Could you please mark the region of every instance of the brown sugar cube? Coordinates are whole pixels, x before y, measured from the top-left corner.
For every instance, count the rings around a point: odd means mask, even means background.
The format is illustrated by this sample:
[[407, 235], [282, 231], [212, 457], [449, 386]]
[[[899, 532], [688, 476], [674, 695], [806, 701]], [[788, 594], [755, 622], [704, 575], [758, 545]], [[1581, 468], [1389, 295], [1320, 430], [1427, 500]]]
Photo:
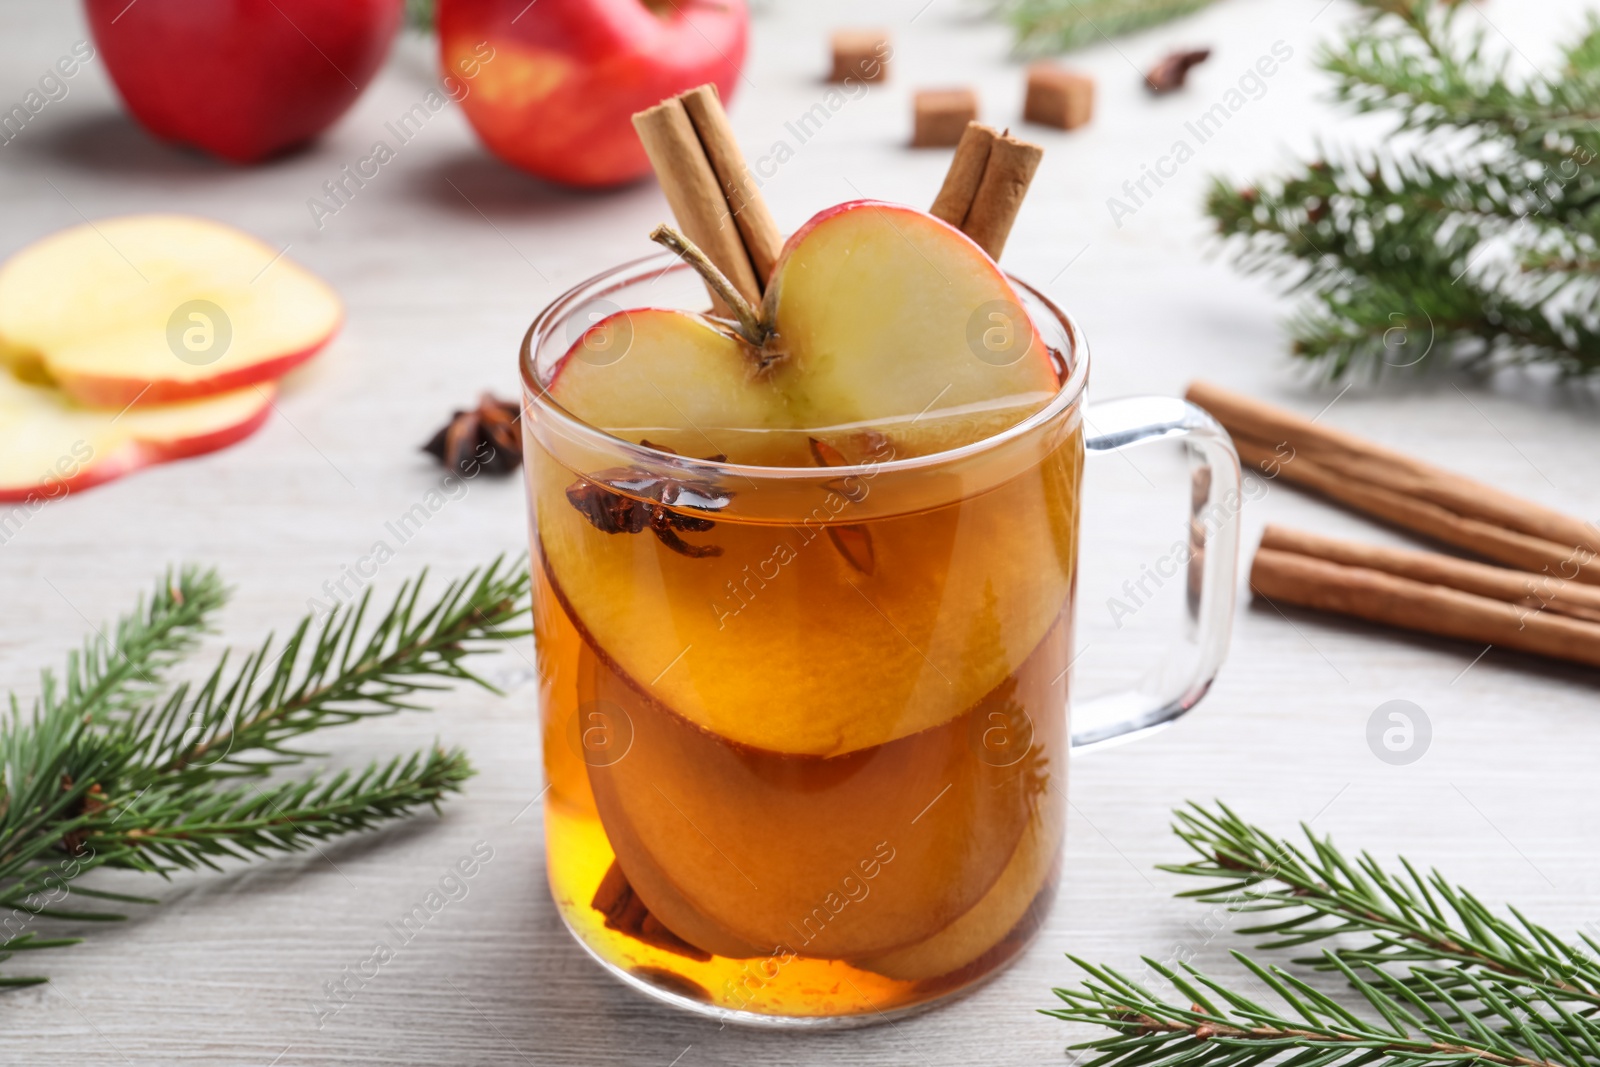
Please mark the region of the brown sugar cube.
[[914, 131], [912, 143], [914, 147], [949, 147], [958, 143], [969, 122], [977, 118], [978, 104], [976, 93], [969, 88], [943, 90], [924, 90], [916, 93], [914, 103]]
[[1090, 122], [1095, 85], [1091, 78], [1048, 64], [1038, 64], [1029, 68], [1024, 113], [1025, 121], [1071, 130]]
[[887, 62], [891, 51], [886, 33], [878, 30], [847, 29], [834, 32], [831, 39], [833, 65], [828, 81], [840, 84], [851, 78], [866, 82], [882, 82], [887, 76]]

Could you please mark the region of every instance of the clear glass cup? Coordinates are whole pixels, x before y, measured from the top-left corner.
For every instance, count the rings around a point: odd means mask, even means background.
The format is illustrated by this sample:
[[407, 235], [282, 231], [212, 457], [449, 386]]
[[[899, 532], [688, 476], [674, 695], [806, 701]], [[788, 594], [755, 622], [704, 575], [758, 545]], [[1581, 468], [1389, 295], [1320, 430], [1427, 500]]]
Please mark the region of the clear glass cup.
[[[890, 1020], [970, 989], [1017, 957], [1045, 920], [1059, 877], [1069, 750], [1125, 739], [1166, 725], [1202, 698], [1226, 652], [1237, 562], [1239, 466], [1228, 437], [1203, 411], [1174, 398], [1134, 398], [1085, 407], [1089, 354], [1075, 323], [1034, 288], [1012, 281], [1060, 369], [1060, 390], [1043, 409], [1001, 433], [945, 452], [900, 458], [887, 437], [857, 466], [757, 467], [680, 455], [615, 438], [567, 413], [545, 390], [556, 364], [598, 319], [626, 307], [705, 308], [699, 278], [668, 254], [611, 269], [557, 298], [531, 325], [520, 354], [544, 758], [546, 851], [550, 891], [575, 939], [615, 976], [652, 997], [696, 1013], [745, 1024], [826, 1027]], [[1181, 436], [1191, 457], [1187, 622], [1174, 642], [1172, 669], [1148, 673], [1153, 689], [1112, 694], [1067, 709], [1083, 458]], [[584, 513], [599, 500], [637, 516], [610, 534]], [[626, 329], [584, 359], [626, 359]]]

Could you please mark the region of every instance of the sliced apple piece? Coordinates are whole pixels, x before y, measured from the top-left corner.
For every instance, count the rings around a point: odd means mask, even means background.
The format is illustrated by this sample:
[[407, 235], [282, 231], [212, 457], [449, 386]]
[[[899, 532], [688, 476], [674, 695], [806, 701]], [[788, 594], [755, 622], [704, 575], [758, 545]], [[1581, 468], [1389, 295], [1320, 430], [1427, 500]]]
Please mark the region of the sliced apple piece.
[[224, 447], [253, 433], [267, 418], [276, 389], [271, 383], [202, 399], [127, 410], [87, 408], [52, 387], [22, 382], [0, 370], [0, 502], [32, 502], [54, 498], [95, 485], [152, 464], [194, 456]]
[[665, 444], [681, 454], [700, 456], [722, 453], [737, 461], [757, 463], [772, 458], [768, 450], [770, 432], [790, 426], [788, 400], [772, 383], [747, 345], [727, 326], [704, 316], [676, 310], [641, 308], [613, 313], [587, 329], [552, 371], [551, 396], [574, 415], [627, 440]]
[[207, 219], [176, 215], [140, 215], [107, 219], [64, 230], [28, 246], [0, 266], [0, 358], [25, 379], [54, 382], [80, 402], [119, 409], [129, 404], [158, 404], [216, 394], [278, 377], [316, 353], [336, 332], [342, 319], [341, 301], [329, 287], [275, 249], [238, 230]]
[[1064, 623], [1008, 679], [965, 714], [945, 724], [871, 749], [832, 758], [796, 757], [734, 745], [686, 722], [656, 702], [601, 654], [593, 654], [579, 696], [622, 709], [631, 725], [631, 745], [624, 758], [588, 769], [596, 805], [620, 865], [651, 914], [684, 939], [721, 955], [742, 944], [770, 953], [779, 944], [808, 957], [855, 959], [924, 943], [985, 900], [1012, 860], [1037, 806], [1051, 803], [1043, 747], [1015, 761], [984, 759], [983, 736], [995, 721], [1027, 715], [1039, 725], [1038, 740], [1061, 734], [1067, 644]]
[[774, 375], [791, 398], [798, 425], [817, 427], [918, 417], [947, 408], [997, 404], [1023, 415], [1043, 405], [1060, 387], [1052, 354], [1033, 325], [1014, 289], [988, 255], [965, 234], [934, 216], [904, 206], [872, 201], [853, 201], [820, 212], [787, 241], [768, 285], [766, 303], [775, 335], [769, 347], [778, 355]]
[[602, 533], [566, 497], [575, 475], [546, 458], [536, 457], [531, 469], [539, 545], [579, 624], [619, 667], [680, 716], [728, 740], [781, 753], [829, 756], [877, 745], [945, 723], [985, 698], [1030, 654], [1067, 606], [1076, 529], [1073, 499], [1059, 499], [1056, 487], [1071, 484], [1081, 453], [1066, 445], [1031, 470], [973, 499], [926, 512], [862, 522], [874, 542], [875, 572], [864, 576], [832, 547], [821, 523], [775, 526], [717, 519], [713, 529], [685, 537], [721, 553], [697, 559], [673, 551], [648, 534]]
[[[920, 455], [981, 440], [1020, 421], [1051, 399], [1060, 384], [1056, 358], [1031, 322], [1018, 295], [993, 261], [963, 233], [931, 215], [894, 204], [857, 200], [821, 212], [788, 240], [769, 283], [762, 321], [772, 333], [758, 345], [750, 333], [699, 315], [648, 308], [616, 313], [589, 329], [553, 369], [550, 395], [583, 420], [631, 440], [697, 427], [740, 462], [805, 462], [805, 434], [831, 436], [867, 430], [890, 439], [898, 456]], [[664, 227], [657, 232], [670, 247], [681, 248], [682, 237]]]

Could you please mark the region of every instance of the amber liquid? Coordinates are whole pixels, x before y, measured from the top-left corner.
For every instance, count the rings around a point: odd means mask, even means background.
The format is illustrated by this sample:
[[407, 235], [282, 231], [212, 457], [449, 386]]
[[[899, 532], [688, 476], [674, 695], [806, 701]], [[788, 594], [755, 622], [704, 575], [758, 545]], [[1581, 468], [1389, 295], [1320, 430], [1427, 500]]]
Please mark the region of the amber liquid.
[[1018, 955], [1043, 920], [1057, 880], [1065, 805], [1066, 693], [1082, 441], [1075, 435], [1018, 476], [968, 499], [906, 514], [849, 523], [865, 494], [790, 525], [717, 519], [712, 530], [682, 533], [682, 541], [721, 548], [718, 556], [692, 559], [646, 530], [611, 534], [595, 527], [566, 497], [579, 475], [561, 466], [530, 437], [528, 451], [534, 513], [535, 627], [541, 673], [548, 871], [552, 893], [569, 928], [598, 958], [658, 991], [724, 1011], [799, 1018], [887, 1014], [935, 1000], [974, 984]]

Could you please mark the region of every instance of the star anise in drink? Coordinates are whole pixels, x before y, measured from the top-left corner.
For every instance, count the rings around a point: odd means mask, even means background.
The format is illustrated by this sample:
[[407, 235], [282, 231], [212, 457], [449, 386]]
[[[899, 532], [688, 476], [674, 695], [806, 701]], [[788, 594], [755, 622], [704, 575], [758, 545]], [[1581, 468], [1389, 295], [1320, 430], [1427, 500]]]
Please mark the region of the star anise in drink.
[[[710, 480], [691, 477], [672, 477], [634, 466], [602, 471], [590, 478], [580, 478], [565, 490], [568, 501], [598, 529], [607, 533], [639, 533], [648, 528], [669, 549], [691, 558], [713, 557], [722, 554], [720, 545], [693, 545], [682, 538], [680, 532], [706, 532], [716, 525], [712, 520], [674, 510], [680, 508], [716, 512], [727, 506], [732, 496]], [[660, 451], [672, 451], [662, 446], [640, 443]], [[708, 457], [710, 462], [721, 462], [725, 456]]]

